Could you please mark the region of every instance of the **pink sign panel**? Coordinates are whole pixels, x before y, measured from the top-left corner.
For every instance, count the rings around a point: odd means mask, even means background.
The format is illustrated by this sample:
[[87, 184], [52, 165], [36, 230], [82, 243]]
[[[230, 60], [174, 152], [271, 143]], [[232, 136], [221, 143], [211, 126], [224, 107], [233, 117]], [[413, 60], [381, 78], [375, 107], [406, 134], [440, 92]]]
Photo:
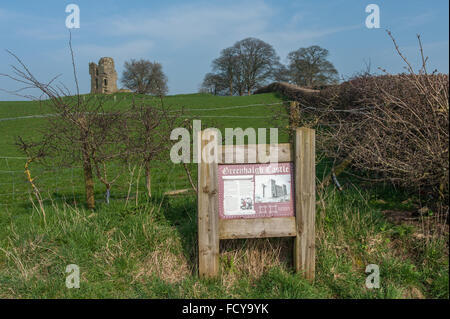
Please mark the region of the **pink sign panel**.
[[293, 163], [271, 163], [269, 164], [240, 164], [218, 165], [218, 171], [219, 193], [219, 214], [221, 219], [257, 218], [280, 217], [294, 216], [294, 206]]

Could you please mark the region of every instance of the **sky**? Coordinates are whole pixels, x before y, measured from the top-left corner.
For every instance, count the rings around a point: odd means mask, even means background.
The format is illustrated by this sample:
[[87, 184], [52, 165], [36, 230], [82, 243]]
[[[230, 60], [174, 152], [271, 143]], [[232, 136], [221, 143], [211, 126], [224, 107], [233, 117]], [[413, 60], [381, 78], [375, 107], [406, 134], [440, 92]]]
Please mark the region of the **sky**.
[[[449, 73], [449, 0], [422, 1], [414, 0], [275, 0], [184, 1], [104, 0], [90, 1], [80, 0], [14, 1], [0, 0], [0, 73], [11, 73], [11, 65], [15, 65], [15, 61], [5, 50], [10, 50], [22, 60], [38, 80], [45, 82], [60, 74], [59, 80], [73, 93], [75, 89], [69, 46], [69, 31], [65, 23], [68, 14], [65, 10], [68, 4], [76, 4], [80, 9], [80, 28], [71, 30], [76, 69], [81, 93], [90, 93], [89, 61], [97, 62], [101, 57], [108, 56], [114, 58], [119, 77], [118, 86], [121, 87], [120, 79], [125, 61], [142, 58], [161, 63], [168, 78], [169, 94], [196, 93], [205, 74], [211, 71], [211, 61], [219, 55], [221, 50], [247, 37], [256, 37], [272, 45], [283, 63], [287, 63], [286, 54], [302, 47], [318, 45], [330, 51], [329, 59], [344, 79], [364, 70], [369, 62], [372, 72], [382, 68], [391, 73], [402, 73], [404, 65], [385, 30], [391, 30], [402, 51], [415, 67], [421, 66], [416, 34], [421, 34], [425, 55], [429, 57], [429, 70]], [[20, 100], [24, 99], [5, 92], [20, 88], [19, 84], [0, 76], [0, 100]], [[373, 3], [380, 7], [380, 28], [367, 28], [365, 22], [368, 15], [365, 10], [366, 6]]]

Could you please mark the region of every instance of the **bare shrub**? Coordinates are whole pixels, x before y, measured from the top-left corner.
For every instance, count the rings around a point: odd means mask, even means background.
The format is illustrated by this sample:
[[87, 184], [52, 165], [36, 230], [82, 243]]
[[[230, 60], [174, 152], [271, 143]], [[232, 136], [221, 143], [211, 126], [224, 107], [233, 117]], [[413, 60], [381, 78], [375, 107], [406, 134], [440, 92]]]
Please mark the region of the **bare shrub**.
[[[99, 99], [95, 96], [91, 96], [86, 99], [79, 94], [78, 83], [71, 42], [69, 40], [75, 81], [77, 89], [76, 95], [72, 96], [67, 88], [62, 84], [55, 84], [56, 77], [48, 82], [42, 82], [37, 79], [23, 62], [17, 56], [10, 52], [19, 65], [12, 66], [13, 74], [0, 74], [23, 85], [19, 90], [10, 93], [37, 101], [46, 105], [52, 110], [53, 114], [47, 117], [47, 125], [41, 133], [42, 137], [33, 141], [25, 141], [19, 137], [18, 145], [27, 155], [32, 160], [50, 166], [70, 166], [76, 163], [82, 163], [85, 181], [86, 199], [87, 207], [92, 210], [95, 206], [94, 193], [93, 168], [97, 152], [98, 141], [103, 136], [96, 136], [96, 132], [105, 132], [105, 125], [115, 123], [108, 120], [109, 115], [104, 109], [104, 99]], [[23, 93], [28, 89], [37, 89], [41, 94], [40, 98]], [[106, 131], [113, 132], [109, 127]], [[108, 138], [109, 141], [115, 138]]]
[[448, 74], [428, 73], [426, 68], [427, 58], [423, 55], [422, 44], [418, 35], [420, 53], [422, 57], [422, 64], [417, 73], [401, 52], [393, 38], [394, 45], [405, 63], [407, 72], [396, 75], [386, 74], [381, 76], [361, 75], [339, 85], [326, 88], [316, 95], [315, 100], [301, 100], [296, 125], [315, 127], [319, 129], [317, 147], [329, 157], [337, 159], [362, 171], [371, 171], [373, 180], [386, 181], [427, 194], [447, 204], [449, 191], [449, 102], [448, 97], [449, 81]]
[[360, 169], [367, 169], [378, 173], [382, 177], [402, 186], [423, 188], [437, 193], [442, 197], [445, 191], [448, 195], [448, 142], [448, 120], [448, 75], [401, 74], [396, 76], [387, 75], [382, 77], [373, 77], [367, 82], [377, 94], [367, 94], [361, 98], [369, 108], [351, 121], [352, 125], [343, 125], [340, 134], [335, 134], [338, 145], [344, 153], [349, 155], [354, 166]]

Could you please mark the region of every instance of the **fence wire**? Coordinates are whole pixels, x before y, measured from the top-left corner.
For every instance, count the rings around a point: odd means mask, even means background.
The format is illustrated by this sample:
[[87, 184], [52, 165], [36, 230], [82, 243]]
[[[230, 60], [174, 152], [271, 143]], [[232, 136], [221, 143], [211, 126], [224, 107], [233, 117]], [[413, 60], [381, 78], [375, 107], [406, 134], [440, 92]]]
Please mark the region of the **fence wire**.
[[[82, 167], [58, 168], [50, 168], [37, 164], [31, 164], [30, 170], [33, 182], [37, 187], [44, 201], [64, 201], [79, 202], [84, 199], [84, 179]], [[26, 177], [24, 166], [27, 158], [0, 157], [0, 206], [16, 205], [22, 203], [28, 203], [30, 196], [34, 196], [32, 192], [32, 188]], [[167, 191], [192, 188], [182, 165], [159, 161], [153, 161], [151, 170], [152, 194], [160, 194]], [[135, 198], [147, 193], [144, 169], [138, 166], [120, 167], [116, 165], [110, 165], [107, 169], [113, 172], [121, 170], [121, 175], [111, 188], [111, 199]], [[101, 201], [105, 199], [105, 186], [95, 179], [95, 199]], [[196, 165], [190, 165], [194, 176]]]
[[[44, 201], [53, 201], [57, 200], [79, 202], [84, 200], [84, 182], [83, 171], [82, 167], [54, 168], [45, 167], [33, 162], [30, 167], [31, 175]], [[31, 186], [25, 175], [25, 165], [27, 158], [23, 157], [4, 156], [0, 155], [0, 207], [25, 203], [29, 203], [30, 196], [33, 196]], [[174, 164], [169, 160], [167, 161], [156, 161], [152, 162], [151, 174], [152, 194], [162, 193], [168, 191], [192, 188], [183, 166], [179, 164]], [[111, 167], [107, 169], [118, 169], [122, 170], [121, 176], [111, 188], [111, 199], [136, 198], [146, 193], [145, 175], [142, 167]], [[201, 108], [183, 108], [186, 112], [185, 116], [189, 118], [216, 118], [249, 119], [274, 119], [273, 115], [262, 116], [244, 115], [228, 115], [220, 114], [216, 115], [204, 114], [190, 114], [191, 112], [226, 111], [258, 107], [282, 105], [291, 101], [283, 101], [285, 102], [268, 103]], [[0, 122], [24, 119], [41, 118], [55, 116], [55, 114], [38, 114], [16, 117], [0, 118]], [[95, 178], [95, 191], [96, 201], [105, 200], [105, 187]], [[192, 176], [195, 182], [197, 164], [189, 164]]]

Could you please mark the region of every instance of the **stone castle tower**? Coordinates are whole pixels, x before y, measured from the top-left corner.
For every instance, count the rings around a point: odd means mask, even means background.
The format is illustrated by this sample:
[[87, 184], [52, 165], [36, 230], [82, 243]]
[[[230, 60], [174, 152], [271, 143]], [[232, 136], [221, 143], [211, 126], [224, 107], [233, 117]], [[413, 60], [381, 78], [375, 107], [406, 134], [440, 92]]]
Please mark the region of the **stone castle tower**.
[[93, 62], [89, 63], [89, 71], [91, 78], [91, 93], [111, 94], [118, 91], [117, 86], [117, 74], [115, 70], [114, 61], [111, 57], [102, 57], [99, 61], [98, 65]]

